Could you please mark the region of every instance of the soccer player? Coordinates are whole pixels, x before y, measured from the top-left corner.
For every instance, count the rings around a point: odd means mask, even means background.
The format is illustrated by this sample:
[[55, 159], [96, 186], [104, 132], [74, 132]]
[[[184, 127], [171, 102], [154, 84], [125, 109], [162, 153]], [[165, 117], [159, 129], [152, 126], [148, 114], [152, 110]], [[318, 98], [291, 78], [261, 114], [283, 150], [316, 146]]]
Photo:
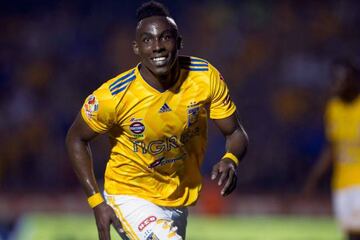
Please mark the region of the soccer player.
[[[88, 201], [94, 212], [100, 239], [109, 239], [109, 227], [112, 223], [123, 238], [138, 239], [185, 239], [187, 215], [187, 207], [196, 204], [201, 187], [201, 176], [200, 169], [204, 155], [207, 136], [207, 117], [211, 117], [226, 139], [224, 156], [213, 166], [212, 179], [217, 179], [223, 196], [230, 194], [236, 186], [238, 164], [245, 154], [248, 142], [247, 136], [237, 117], [236, 108], [230, 97], [226, 83], [220, 74], [208, 61], [195, 57], [179, 56], [178, 52], [183, 45], [176, 23], [162, 4], [152, 1], [142, 5], [137, 12], [138, 21], [133, 49], [140, 59], [139, 64], [104, 83], [87, 98], [80, 112], [68, 132], [66, 142], [69, 155], [74, 169], [88, 197]], [[105, 173], [104, 194], [105, 202], [99, 190], [93, 171], [91, 153], [89, 142], [99, 134], [107, 133], [111, 143], [111, 151]]]
[[305, 192], [310, 193], [314, 189], [316, 184], [320, 178], [333, 163], [334, 171], [332, 180], [333, 196], [333, 204], [335, 215], [342, 229], [347, 235], [349, 240], [360, 240], [360, 94], [360, 81], [357, 69], [347, 60], [335, 60], [332, 66], [332, 71], [335, 81], [334, 85], [336, 90], [335, 94], [328, 102], [325, 114], [326, 135], [328, 143], [323, 152], [318, 163], [313, 168], [307, 180], [305, 187]]

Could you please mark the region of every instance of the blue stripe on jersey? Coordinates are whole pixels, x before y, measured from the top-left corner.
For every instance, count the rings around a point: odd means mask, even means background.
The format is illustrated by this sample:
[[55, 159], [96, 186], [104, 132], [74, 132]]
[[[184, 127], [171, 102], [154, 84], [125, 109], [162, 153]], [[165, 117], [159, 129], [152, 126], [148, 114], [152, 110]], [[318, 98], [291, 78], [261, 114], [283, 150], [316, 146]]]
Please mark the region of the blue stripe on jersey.
[[125, 86], [116, 90], [110, 93], [113, 95], [119, 94], [118, 93], [123, 91], [124, 90], [125, 90], [128, 85]]
[[111, 88], [118, 83], [118, 82], [123, 80], [127, 78], [131, 75], [134, 74], [135, 70], [136, 69], [133, 70], [129, 73], [123, 76], [118, 79], [113, 83], [110, 85], [110, 89]]
[[198, 59], [190, 57], [190, 61], [193, 62], [197, 62], [206, 63], [207, 65], [208, 62], [204, 60], [200, 59]]
[[123, 82], [120, 83], [122, 84], [119, 84], [119, 86], [113, 89], [114, 90], [110, 92], [112, 93], [110, 94], [115, 95], [120, 92], [126, 89], [126, 88], [129, 84], [127, 83], [129, 83], [135, 79], [137, 77], [135, 76], [132, 77], [127, 80]]
[[208, 67], [208, 64], [206, 63], [207, 64], [203, 63], [199, 64], [193, 63], [192, 62], [188, 65], [187, 66], [203, 67]]
[[[191, 58], [185, 58], [180, 59], [180, 65], [184, 68], [188, 70], [195, 71], [208, 71], [208, 65], [209, 65], [207, 61], [200, 59], [198, 59], [190, 57]], [[197, 68], [198, 67], [200, 68]]]
[[210, 69], [206, 68], [195, 68], [185, 67], [182, 69], [185, 69], [191, 71], [207, 71]]
[[113, 90], [123, 86], [127, 83], [130, 82], [136, 78], [136, 77], [135, 75], [131, 75], [130, 77], [125, 80], [124, 80], [120, 82], [116, 85], [112, 86], [110, 89], [110, 91], [114, 91]]

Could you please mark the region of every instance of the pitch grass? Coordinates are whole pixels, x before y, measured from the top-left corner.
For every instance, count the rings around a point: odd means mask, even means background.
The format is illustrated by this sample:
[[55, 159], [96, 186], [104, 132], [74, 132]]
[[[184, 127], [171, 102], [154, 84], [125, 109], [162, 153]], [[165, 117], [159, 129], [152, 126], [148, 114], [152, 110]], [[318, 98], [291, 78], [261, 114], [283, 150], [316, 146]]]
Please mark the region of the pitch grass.
[[[343, 240], [342, 236], [331, 218], [322, 217], [320, 218], [288, 216], [259, 216], [222, 217], [191, 216], [188, 221], [187, 240], [288, 240]], [[95, 222], [92, 215], [51, 214], [31, 214], [22, 218], [17, 226], [16, 233], [12, 239], [13, 240], [97, 240], [97, 232]], [[113, 229], [112, 234], [112, 239], [120, 239]]]

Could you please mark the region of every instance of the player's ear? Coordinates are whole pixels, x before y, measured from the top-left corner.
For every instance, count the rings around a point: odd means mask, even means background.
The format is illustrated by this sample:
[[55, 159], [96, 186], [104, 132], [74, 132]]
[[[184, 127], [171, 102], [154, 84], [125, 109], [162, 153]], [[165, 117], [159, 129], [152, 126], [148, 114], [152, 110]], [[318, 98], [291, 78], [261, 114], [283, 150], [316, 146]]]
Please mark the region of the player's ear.
[[138, 45], [136, 41], [133, 41], [132, 45], [134, 53], [136, 54], [134, 55], [139, 55], [139, 49]]
[[180, 50], [183, 48], [183, 40], [181, 36], [178, 36], [177, 41], [177, 49]]

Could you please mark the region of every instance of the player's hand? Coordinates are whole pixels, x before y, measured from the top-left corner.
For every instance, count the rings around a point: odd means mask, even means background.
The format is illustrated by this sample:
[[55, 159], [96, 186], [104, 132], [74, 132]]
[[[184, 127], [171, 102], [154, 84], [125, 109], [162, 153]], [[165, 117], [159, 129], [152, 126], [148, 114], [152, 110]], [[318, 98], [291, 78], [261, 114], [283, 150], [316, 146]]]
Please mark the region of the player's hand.
[[114, 211], [111, 207], [104, 202], [97, 206], [93, 209], [96, 220], [97, 227], [100, 240], [110, 240], [110, 225], [112, 224], [119, 233], [123, 233], [124, 235], [124, 231], [121, 224]]
[[214, 180], [219, 176], [218, 183], [219, 186], [224, 185], [221, 191], [221, 195], [226, 196], [230, 194], [235, 189], [237, 182], [236, 166], [234, 162], [230, 159], [226, 158], [222, 159], [218, 162], [218, 163], [214, 165], [212, 170], [211, 179]]

